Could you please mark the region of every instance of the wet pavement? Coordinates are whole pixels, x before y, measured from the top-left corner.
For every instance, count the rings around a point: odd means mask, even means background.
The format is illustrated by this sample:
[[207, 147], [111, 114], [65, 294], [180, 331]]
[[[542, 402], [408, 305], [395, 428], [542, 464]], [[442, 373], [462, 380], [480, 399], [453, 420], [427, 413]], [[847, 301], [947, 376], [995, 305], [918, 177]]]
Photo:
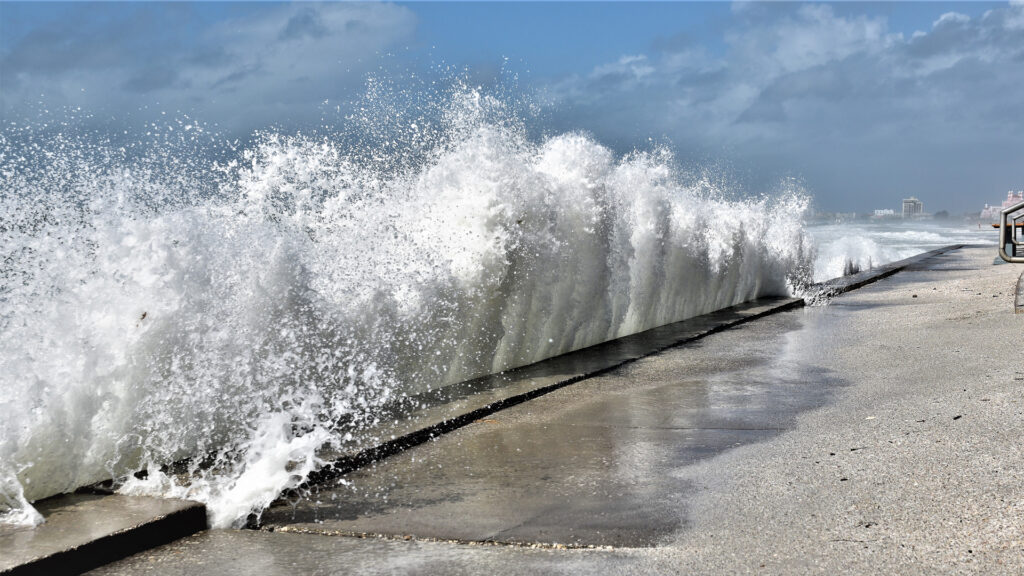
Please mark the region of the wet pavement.
[[[324, 574], [740, 573], [1017, 574], [1024, 572], [1024, 455], [1019, 448], [1024, 432], [1024, 370], [1019, 359], [1024, 317], [1013, 313], [1013, 296], [1020, 267], [992, 266], [991, 249], [969, 248], [935, 258], [822, 306], [780, 313], [632, 363], [515, 406], [342, 477], [346, 484], [321, 487], [312, 498], [266, 511], [263, 531], [220, 531], [202, 533], [97, 570], [97, 574], [313, 573]], [[609, 544], [610, 548], [564, 549]]]
[[[267, 510], [261, 520], [263, 529], [382, 535], [507, 543], [554, 542], [576, 546], [652, 546], [684, 524], [677, 510], [685, 503], [687, 486], [670, 478], [670, 471], [734, 447], [766, 439], [790, 426], [798, 412], [824, 404], [839, 380], [814, 364], [813, 351], [824, 344], [835, 321], [813, 314], [768, 314], [796, 307], [797, 299], [770, 299], [743, 305], [606, 343], [510, 372], [440, 389], [420, 399], [425, 408], [400, 420], [400, 427], [422, 426], [424, 422], [477, 408], [476, 421], [462, 429], [462, 423], [429, 445], [419, 446], [314, 487], [312, 495]], [[681, 344], [699, 349], [701, 338], [730, 327], [729, 355], [714, 349], [705, 368], [698, 368], [694, 355], [653, 354]], [[914, 264], [909, 261], [836, 280], [828, 287], [832, 295], [863, 286]], [[543, 395], [500, 411], [479, 409], [487, 403], [540, 391]], [[802, 338], [814, 339], [798, 347], [791, 342]], [[639, 368], [627, 364], [642, 358]], [[645, 466], [635, 467], [639, 455]]]
[[96, 575], [126, 575], [151, 574], [163, 576], [209, 575], [213, 576], [256, 575], [263, 576], [394, 575], [451, 576], [496, 574], [531, 576], [550, 574], [589, 576], [637, 573], [637, 567], [649, 563], [633, 549], [564, 549], [491, 545], [473, 545], [426, 541], [339, 537], [304, 534], [274, 533], [245, 530], [213, 530], [185, 538], [150, 553], [146, 553], [89, 573]]
[[655, 328], [497, 374], [449, 385], [400, 400], [380, 412], [378, 426], [356, 431], [354, 440], [338, 451], [324, 453], [320, 456], [334, 465], [313, 473], [309, 483], [320, 483], [373, 461], [416, 445], [498, 411], [594, 376], [599, 375], [647, 356], [774, 313], [802, 306], [803, 299], [784, 297], [765, 297], [690, 319]]
[[206, 527], [206, 508], [194, 502], [180, 500], [112, 495], [67, 494], [36, 502], [36, 510], [45, 517], [45, 523], [35, 528], [17, 527], [0, 524], [0, 574], [52, 574], [75, 573], [149, 549], [202, 530]]
[[[790, 426], [798, 412], [823, 404], [840, 381], [814, 365], [806, 347], [795, 344], [816, 320], [816, 314], [782, 314], [731, 330], [718, 345], [732, 349], [728, 356], [695, 344], [687, 353], [663, 353], [500, 412], [433, 441], [342, 477], [337, 486], [320, 488], [312, 497], [268, 510], [261, 519], [264, 529], [390, 535], [465, 541], [546, 542], [580, 546], [650, 546], [681, 528], [688, 486], [672, 477], [672, 471], [728, 449], [767, 438]], [[818, 339], [826, 326], [813, 332]]]

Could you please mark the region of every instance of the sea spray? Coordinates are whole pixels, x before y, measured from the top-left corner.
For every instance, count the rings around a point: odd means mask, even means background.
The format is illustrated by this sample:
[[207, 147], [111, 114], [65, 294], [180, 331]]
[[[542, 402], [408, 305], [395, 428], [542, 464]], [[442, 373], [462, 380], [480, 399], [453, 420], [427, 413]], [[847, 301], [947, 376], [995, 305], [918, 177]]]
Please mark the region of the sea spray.
[[869, 270], [876, 266], [904, 259], [934, 249], [953, 244], [963, 244], [994, 243], [993, 235], [958, 223], [947, 223], [940, 221], [874, 221], [866, 219], [842, 224], [820, 223], [807, 225], [806, 231], [813, 238], [816, 251], [813, 276], [814, 282], [823, 282], [833, 278]]
[[[193, 498], [208, 503], [213, 526], [238, 526], [321, 465], [317, 451], [342, 447], [378, 421], [379, 408], [433, 387], [511, 368], [761, 296], [785, 294], [808, 282], [813, 251], [801, 222], [807, 199], [798, 189], [751, 200], [729, 200], [707, 180], [685, 176], [668, 150], [637, 151], [620, 158], [586, 134], [569, 133], [531, 140], [501, 100], [471, 89], [456, 92], [432, 123], [408, 121], [404, 141], [353, 146], [336, 137], [262, 133], [245, 151], [213, 162], [166, 143], [146, 149], [64, 132], [0, 140], [0, 346], [0, 463], [1, 507], [24, 523], [37, 521], [26, 502], [107, 478], [117, 478], [124, 492]], [[186, 466], [172, 474], [159, 471], [174, 461]], [[190, 132], [176, 120], [176, 135]]]

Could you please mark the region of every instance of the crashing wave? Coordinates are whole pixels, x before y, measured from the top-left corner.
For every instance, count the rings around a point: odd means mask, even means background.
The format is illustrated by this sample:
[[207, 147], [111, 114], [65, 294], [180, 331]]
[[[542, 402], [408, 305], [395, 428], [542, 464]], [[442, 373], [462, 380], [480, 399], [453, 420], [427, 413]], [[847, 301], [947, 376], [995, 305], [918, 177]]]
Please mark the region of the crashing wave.
[[[0, 479], [0, 506], [12, 517], [37, 521], [26, 502], [108, 478], [127, 478], [123, 491], [195, 498], [207, 503], [213, 526], [236, 526], [321, 465], [318, 450], [344, 446], [377, 420], [377, 407], [422, 390], [521, 365], [766, 295], [784, 295], [808, 280], [812, 251], [801, 220], [807, 201], [797, 189], [771, 199], [729, 200], [705, 180], [684, 177], [667, 151], [659, 149], [618, 157], [591, 137], [573, 132], [532, 141], [500, 100], [471, 90], [457, 93], [432, 127], [409, 124], [406, 150], [354, 148], [329, 137], [265, 134], [233, 160], [215, 163], [165, 147], [140, 156], [118, 144], [64, 134], [0, 140], [0, 252], [4, 262], [0, 277], [0, 460], [13, 469]], [[195, 456], [184, 474], [164, 475], [159, 466]], [[128, 475], [144, 467], [150, 474], [141, 480]]]

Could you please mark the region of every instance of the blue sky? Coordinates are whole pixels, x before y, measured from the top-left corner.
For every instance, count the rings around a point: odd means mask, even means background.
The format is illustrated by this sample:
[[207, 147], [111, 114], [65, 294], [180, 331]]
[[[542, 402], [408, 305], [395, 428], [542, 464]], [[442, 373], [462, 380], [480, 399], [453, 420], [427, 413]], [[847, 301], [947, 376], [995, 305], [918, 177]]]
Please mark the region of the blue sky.
[[682, 162], [720, 162], [759, 188], [787, 175], [801, 177], [823, 208], [844, 211], [898, 206], [899, 196], [914, 194], [925, 199], [927, 209], [967, 210], [998, 199], [1009, 188], [1024, 188], [1024, 3], [574, 3], [242, 4], [70, 3], [24, 4], [0, 2], [0, 102], [5, 123], [36, 117], [41, 109], [79, 108], [112, 125], [133, 123], [162, 111], [184, 113], [217, 126], [227, 135], [244, 136], [271, 125], [286, 130], [315, 125], [323, 118], [325, 99], [343, 106], [364, 93], [367, 77], [384, 75], [399, 86], [411, 76], [431, 77], [442, 67], [466, 68], [475, 82], [490, 83], [502, 72], [518, 76], [518, 88], [543, 105], [543, 131], [583, 130], [620, 152], [646, 146], [649, 138], [670, 142]]

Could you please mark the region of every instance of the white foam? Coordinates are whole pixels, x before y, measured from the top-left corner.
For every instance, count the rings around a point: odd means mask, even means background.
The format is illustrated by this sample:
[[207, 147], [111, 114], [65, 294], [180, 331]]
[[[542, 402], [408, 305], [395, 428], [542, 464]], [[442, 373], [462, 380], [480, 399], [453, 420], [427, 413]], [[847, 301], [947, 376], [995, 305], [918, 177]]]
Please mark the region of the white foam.
[[868, 270], [874, 267], [911, 257], [939, 247], [955, 244], [994, 243], [995, 236], [991, 229], [973, 229], [964, 224], [914, 220], [880, 223], [860, 222], [837, 224], [811, 225], [807, 229], [814, 240], [816, 251], [813, 279], [818, 282], [842, 276], [851, 272]]
[[[419, 146], [412, 159], [376, 162], [391, 152], [352, 153], [331, 138], [267, 135], [236, 163], [214, 169], [164, 150], [140, 160], [84, 139], [61, 137], [46, 143], [46, 161], [17, 159], [18, 149], [5, 140], [0, 213], [5, 268], [0, 313], [0, 413], [0, 460], [17, 468], [16, 481], [4, 484], [10, 509], [29, 510], [24, 502], [147, 467], [150, 477], [125, 483], [125, 491], [194, 498], [208, 503], [213, 526], [238, 525], [319, 466], [316, 450], [356, 438], [383, 402], [442, 384], [509, 368], [762, 296], [787, 293], [806, 276], [814, 252], [800, 222], [807, 201], [798, 189], [772, 199], [729, 201], [706, 181], [683, 178], [666, 150], [641, 151], [620, 159], [587, 135], [568, 133], [532, 142], [493, 98], [471, 91], [454, 98], [435, 139]], [[183, 474], [162, 475], [160, 465], [196, 456]]]
[[16, 474], [0, 461], [0, 523], [17, 526], [32, 527], [41, 524], [44, 520], [41, 514], [33, 508], [24, 495], [23, 487]]

